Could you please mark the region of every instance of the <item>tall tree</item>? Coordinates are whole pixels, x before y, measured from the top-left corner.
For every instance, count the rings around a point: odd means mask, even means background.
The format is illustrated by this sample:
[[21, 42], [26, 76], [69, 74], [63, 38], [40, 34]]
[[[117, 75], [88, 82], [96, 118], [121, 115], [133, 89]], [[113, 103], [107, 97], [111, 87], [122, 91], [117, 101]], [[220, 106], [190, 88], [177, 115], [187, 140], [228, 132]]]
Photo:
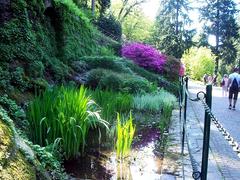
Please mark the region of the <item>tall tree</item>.
[[190, 25], [191, 21], [187, 13], [190, 9], [189, 3], [188, 0], [162, 0], [160, 4], [160, 10], [155, 22], [155, 26], [153, 36], [152, 43], [160, 50], [165, 53], [169, 55], [172, 55], [178, 58], [181, 58], [185, 50], [190, 48], [193, 45], [192, 38], [195, 33], [195, 30], [188, 30], [187, 31], [186, 26]]
[[215, 74], [217, 74], [219, 70], [219, 61], [221, 61], [221, 71], [226, 71], [224, 67], [225, 66], [230, 64], [234, 64], [236, 60], [237, 52], [234, 42], [239, 37], [238, 32], [238, 26], [236, 22], [235, 16], [237, 11], [236, 9], [236, 5], [233, 0], [206, 0], [204, 7], [200, 9], [201, 11], [201, 19], [205, 21], [204, 26], [204, 31], [209, 35], [215, 35], [215, 47], [211, 46], [212, 50], [216, 56], [215, 65]]
[[[96, 10], [101, 17], [110, 6], [111, 4], [111, 0], [74, 0], [72, 1], [80, 7], [87, 8], [91, 8], [92, 14], [93, 18], [95, 16], [96, 12]], [[90, 6], [91, 4], [91, 7]]]
[[123, 31], [124, 37], [128, 40], [133, 41], [137, 41], [144, 42], [151, 37], [151, 32], [153, 25], [153, 21], [147, 17], [145, 15], [142, 9], [140, 8], [136, 9], [135, 9], [132, 14], [127, 17], [126, 18], [122, 24]]
[[142, 4], [148, 1], [149, 0], [115, 0], [117, 1], [113, 2], [113, 8], [114, 14], [117, 19], [120, 23], [123, 23], [126, 18], [130, 15]]

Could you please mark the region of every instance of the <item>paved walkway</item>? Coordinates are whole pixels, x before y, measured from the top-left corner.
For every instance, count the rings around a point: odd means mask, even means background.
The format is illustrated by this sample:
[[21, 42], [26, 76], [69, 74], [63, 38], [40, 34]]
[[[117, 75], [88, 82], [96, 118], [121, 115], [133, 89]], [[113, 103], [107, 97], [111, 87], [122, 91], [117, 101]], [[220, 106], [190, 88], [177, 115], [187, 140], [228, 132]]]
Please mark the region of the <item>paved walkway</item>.
[[[240, 159], [222, 135], [217, 129], [213, 123], [211, 124], [210, 141], [210, 146], [208, 168], [208, 180], [240, 180]], [[175, 110], [173, 113], [171, 124], [169, 130], [169, 140], [165, 152], [161, 180], [175, 180], [184, 179], [188, 180], [192, 179], [192, 167], [186, 141], [185, 144], [184, 157], [181, 159], [181, 132], [182, 128], [179, 119], [179, 111]], [[199, 171], [201, 168], [202, 149], [203, 139], [203, 132], [204, 110], [201, 102], [196, 102], [188, 101], [187, 114], [187, 131], [186, 133], [191, 152], [197, 163]], [[221, 88], [217, 87], [213, 87], [213, 93], [212, 110], [213, 112], [220, 122], [236, 141], [240, 143], [240, 98], [235, 111], [229, 110], [228, 107], [228, 97], [222, 97]], [[189, 89], [191, 97], [195, 97], [197, 92], [201, 91], [205, 91], [205, 86], [191, 82], [189, 84]]]
[[[230, 180], [240, 180], [240, 160], [237, 155], [232, 149], [228, 143], [217, 129], [213, 123], [211, 124], [210, 141], [209, 168], [208, 169], [208, 179], [211, 180], [225, 179]], [[217, 87], [213, 87], [213, 91], [212, 110], [213, 112], [220, 122], [236, 141], [240, 143], [240, 98], [239, 100], [239, 104], [237, 104], [236, 111], [228, 110], [228, 98], [222, 96], [221, 88]], [[193, 154], [198, 163], [202, 162], [201, 161], [203, 128], [204, 112], [201, 102], [194, 102], [188, 101], [187, 126], [187, 134]], [[189, 90], [193, 98], [200, 90], [205, 91], [205, 86], [191, 82], [189, 84]], [[189, 157], [186, 155], [184, 164], [186, 165], [184, 169], [188, 169], [184, 174], [185, 179], [191, 179], [191, 173], [188, 166], [189, 162]]]

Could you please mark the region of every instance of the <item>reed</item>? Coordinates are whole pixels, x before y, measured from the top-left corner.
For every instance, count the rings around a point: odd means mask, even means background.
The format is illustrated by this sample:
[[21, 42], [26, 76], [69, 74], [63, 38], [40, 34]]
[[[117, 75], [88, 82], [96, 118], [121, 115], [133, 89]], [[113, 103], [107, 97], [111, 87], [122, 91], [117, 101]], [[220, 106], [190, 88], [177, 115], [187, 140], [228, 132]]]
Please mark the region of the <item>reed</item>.
[[133, 120], [131, 112], [130, 111], [130, 115], [128, 119], [128, 120], [121, 119], [119, 112], [117, 115], [116, 136], [117, 136], [115, 147], [116, 147], [117, 156], [119, 159], [123, 159], [124, 157], [128, 156], [130, 152], [133, 139], [135, 131], [135, 125], [133, 125]]
[[101, 107], [101, 111], [103, 119], [107, 120], [109, 123], [113, 124], [115, 119], [117, 118], [117, 112], [121, 113], [122, 114], [129, 112], [133, 105], [133, 96], [129, 94], [110, 91], [104, 91], [97, 89], [94, 91], [90, 91], [89, 89], [89, 93], [96, 103]]
[[28, 108], [27, 114], [27, 118], [29, 122], [31, 131], [30, 132], [30, 136], [33, 142], [43, 146], [50, 144], [55, 143], [55, 141], [60, 139], [60, 145], [64, 152], [66, 159], [76, 156], [79, 152], [84, 153], [84, 149], [86, 145], [86, 140], [90, 127], [95, 127], [98, 125], [102, 125], [108, 129], [108, 123], [100, 117], [100, 112], [96, 104], [90, 97], [86, 95], [86, 89], [82, 86], [78, 89], [67, 87], [54, 88], [54, 89], [45, 91], [42, 95], [36, 97], [30, 104]]

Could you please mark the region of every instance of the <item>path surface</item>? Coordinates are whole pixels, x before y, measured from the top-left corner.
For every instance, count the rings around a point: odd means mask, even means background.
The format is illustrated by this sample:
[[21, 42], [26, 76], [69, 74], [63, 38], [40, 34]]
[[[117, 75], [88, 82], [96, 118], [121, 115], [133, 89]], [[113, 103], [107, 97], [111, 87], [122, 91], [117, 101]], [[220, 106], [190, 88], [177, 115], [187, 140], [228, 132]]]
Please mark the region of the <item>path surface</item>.
[[[240, 180], [240, 159], [237, 155], [232, 149], [228, 143], [217, 129], [213, 123], [211, 124], [210, 141], [209, 169], [208, 179], [217, 179]], [[236, 107], [236, 111], [228, 110], [228, 98], [222, 96], [221, 88], [217, 87], [213, 87], [212, 111], [220, 122], [224, 127], [239, 144], [240, 142], [240, 98]], [[201, 102], [192, 102], [188, 101], [188, 111], [187, 124], [188, 128], [187, 133], [192, 148], [197, 161], [201, 162], [202, 141], [202, 137], [204, 114], [204, 110], [202, 106]], [[195, 83], [189, 81], [189, 91], [191, 92], [191, 96], [195, 97], [196, 93], [202, 90], [205, 92], [205, 86]]]

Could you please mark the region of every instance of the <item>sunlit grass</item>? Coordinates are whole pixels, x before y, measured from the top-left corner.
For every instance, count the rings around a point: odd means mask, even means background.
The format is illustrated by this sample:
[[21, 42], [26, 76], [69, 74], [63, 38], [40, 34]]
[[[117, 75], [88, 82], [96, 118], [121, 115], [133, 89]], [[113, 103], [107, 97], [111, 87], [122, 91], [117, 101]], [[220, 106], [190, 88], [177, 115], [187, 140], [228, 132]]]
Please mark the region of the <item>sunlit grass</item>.
[[174, 103], [176, 102], [176, 97], [170, 93], [162, 89], [161, 90], [152, 94], [148, 94], [140, 95], [135, 96], [133, 101], [134, 101], [133, 105], [134, 109], [145, 112], [156, 113], [161, 113], [160, 125], [160, 129], [163, 131], [164, 129], [169, 123], [171, 117], [172, 111], [174, 107]]
[[154, 112], [160, 111], [166, 104], [170, 103], [174, 103], [176, 100], [175, 96], [162, 89], [162, 90], [159, 91], [151, 94], [138, 95], [134, 97], [133, 102], [133, 107], [138, 110], [140, 110]]
[[107, 122], [103, 120], [100, 116], [99, 111], [94, 101], [90, 99], [90, 97], [86, 95], [86, 90], [83, 86], [79, 89], [71, 88], [65, 88], [63, 87], [45, 91], [42, 95], [36, 97], [30, 104], [27, 113], [27, 115], [31, 130], [29, 132], [31, 138], [33, 142], [43, 146], [53, 143], [59, 142], [65, 154], [65, 158], [68, 159], [75, 156], [80, 152], [83, 154], [86, 143], [86, 139], [90, 127], [95, 127], [100, 124], [107, 127]]
[[135, 131], [135, 127], [133, 124], [133, 120], [131, 112], [130, 111], [130, 115], [128, 119], [127, 120], [121, 119], [120, 114], [117, 114], [117, 118], [116, 133], [117, 138], [115, 146], [116, 146], [117, 156], [120, 160], [121, 159], [129, 155], [131, 148], [131, 146], [133, 139]]
[[125, 93], [121, 93], [110, 91], [104, 91], [97, 89], [94, 91], [90, 91], [89, 89], [89, 93], [94, 100], [101, 108], [101, 112], [103, 119], [107, 120], [108, 122], [113, 123], [114, 121], [117, 117], [117, 112], [122, 113], [120, 114], [128, 113], [131, 108], [132, 108], [133, 102], [133, 96], [129, 94]]

